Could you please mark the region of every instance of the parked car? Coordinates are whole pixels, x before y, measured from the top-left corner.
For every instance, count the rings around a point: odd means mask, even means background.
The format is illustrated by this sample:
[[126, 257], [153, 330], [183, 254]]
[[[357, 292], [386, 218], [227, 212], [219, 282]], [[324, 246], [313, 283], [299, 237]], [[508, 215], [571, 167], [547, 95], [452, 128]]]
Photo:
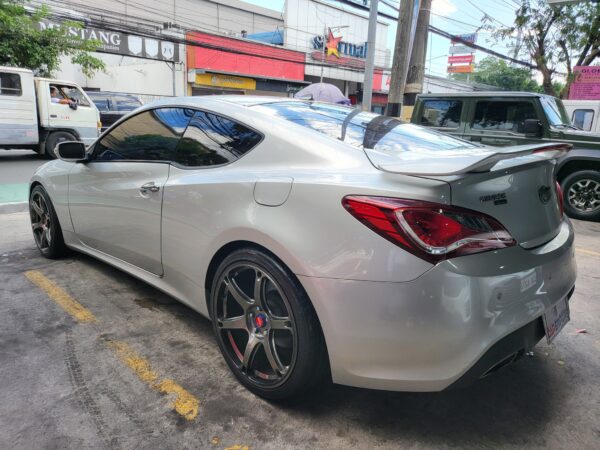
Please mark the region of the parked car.
[[98, 111], [92, 102], [77, 84], [69, 81], [35, 77], [31, 70], [12, 67], [0, 67], [0, 149], [29, 149], [51, 158], [55, 157], [54, 150], [58, 142], [80, 140], [89, 146], [99, 135], [100, 120]]
[[573, 125], [582, 130], [596, 133], [600, 133], [600, 100], [563, 100], [563, 103], [568, 116], [571, 120]]
[[564, 194], [565, 210], [570, 217], [586, 220], [600, 220], [600, 134], [583, 131], [572, 125], [561, 100], [543, 94], [510, 92], [473, 92], [456, 94], [425, 94], [419, 96], [412, 115], [412, 122], [424, 126], [468, 140], [494, 146], [505, 146], [553, 142], [562, 142], [574, 145], [573, 149], [561, 158], [557, 167], [557, 178], [562, 187]]
[[122, 93], [103, 91], [88, 91], [87, 93], [94, 103], [100, 112], [100, 117], [102, 124], [102, 133], [125, 115], [143, 105], [143, 103], [138, 96]]
[[573, 293], [576, 275], [572, 226], [564, 214], [554, 174], [556, 159], [568, 146], [543, 143], [502, 149], [485, 147], [394, 119], [339, 106], [298, 100], [242, 96], [173, 98], [146, 105], [102, 136], [88, 151], [79, 143], [61, 143], [58, 148], [61, 160], [48, 163], [37, 170], [30, 183], [31, 222], [36, 244], [44, 256], [55, 259], [68, 248], [86, 253], [125, 271], [166, 292], [210, 319], [225, 361], [241, 383], [256, 394], [273, 399], [297, 395], [326, 378], [347, 385], [388, 390], [439, 391], [485, 377], [524, 354], [544, 336], [551, 341], [569, 318], [568, 300]]

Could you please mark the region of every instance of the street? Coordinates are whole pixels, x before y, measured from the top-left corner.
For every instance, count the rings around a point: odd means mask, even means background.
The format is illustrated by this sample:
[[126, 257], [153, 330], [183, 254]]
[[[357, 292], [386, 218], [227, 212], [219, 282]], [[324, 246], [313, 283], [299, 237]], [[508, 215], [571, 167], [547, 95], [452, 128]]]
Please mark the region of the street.
[[41, 257], [33, 240], [22, 191], [35, 167], [45, 161], [28, 152], [0, 152], [0, 203], [18, 203], [0, 206], [0, 393], [4, 404], [0, 411], [0, 447], [20, 449], [43, 448], [217, 448], [221, 449], [344, 448], [495, 448], [506, 447], [596, 449], [600, 438], [600, 391], [597, 384], [600, 371], [600, 307], [597, 287], [600, 276], [600, 223], [575, 221], [578, 282], [570, 303], [571, 320], [551, 346], [541, 340], [533, 354], [466, 389], [436, 393], [406, 393], [374, 391], [332, 385], [323, 387], [297, 403], [270, 403], [249, 393], [231, 375], [217, 347], [209, 321], [166, 295], [99, 261], [76, 253], [55, 262]]

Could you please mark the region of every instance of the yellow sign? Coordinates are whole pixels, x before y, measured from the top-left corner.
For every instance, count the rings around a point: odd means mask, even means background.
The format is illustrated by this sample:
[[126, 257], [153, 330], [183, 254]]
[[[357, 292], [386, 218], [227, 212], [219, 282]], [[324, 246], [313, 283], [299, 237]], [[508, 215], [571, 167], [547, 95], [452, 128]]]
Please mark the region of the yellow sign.
[[468, 65], [460, 65], [448, 66], [447, 68], [447, 72], [450, 73], [473, 73], [474, 71], [474, 64], [470, 64]]
[[254, 90], [256, 89], [256, 81], [250, 78], [240, 77], [228, 75], [205, 73], [203, 74], [196, 74], [195, 83], [199, 85], [206, 85], [210, 86], [232, 88]]

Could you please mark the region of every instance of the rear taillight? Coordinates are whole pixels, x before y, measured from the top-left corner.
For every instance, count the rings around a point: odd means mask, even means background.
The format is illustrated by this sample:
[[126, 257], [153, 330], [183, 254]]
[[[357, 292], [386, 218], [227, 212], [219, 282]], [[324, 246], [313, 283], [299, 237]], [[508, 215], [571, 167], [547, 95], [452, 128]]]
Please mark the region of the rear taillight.
[[561, 217], [562, 218], [564, 214], [564, 196], [562, 188], [558, 182], [556, 180], [556, 190], [557, 200]]
[[516, 242], [506, 229], [497, 221], [491, 217], [478, 212], [462, 208], [435, 203], [386, 197], [364, 196], [345, 196], [342, 202], [343, 206], [357, 219], [383, 237], [421, 258], [433, 263], [449, 258], [514, 246]]

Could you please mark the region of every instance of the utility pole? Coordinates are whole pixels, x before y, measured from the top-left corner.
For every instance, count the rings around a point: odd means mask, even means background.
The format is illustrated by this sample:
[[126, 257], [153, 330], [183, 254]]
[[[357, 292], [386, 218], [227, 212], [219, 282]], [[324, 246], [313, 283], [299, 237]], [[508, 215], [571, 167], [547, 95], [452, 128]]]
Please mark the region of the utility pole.
[[371, 110], [372, 96], [373, 86], [374, 66], [376, 43], [377, 24], [378, 12], [378, 0], [371, 0], [369, 18], [367, 44], [367, 56], [365, 66], [363, 93], [362, 104], [362, 110], [370, 112]]
[[387, 116], [396, 117], [400, 116], [409, 63], [415, 32], [420, 0], [403, 0], [400, 5], [400, 9], [395, 43], [390, 86], [390, 90], [388, 96], [388, 103], [386, 113]]
[[428, 32], [432, 0], [422, 0], [420, 8], [416, 27], [415, 38], [411, 55], [404, 93], [404, 100], [403, 104], [406, 106], [414, 106], [415, 104], [417, 95], [423, 92], [423, 87], [425, 71], [425, 64], [428, 39]]
[[323, 83], [324, 69], [324, 67], [326, 63], [326, 51], [327, 31], [327, 27], [325, 23], [324, 27], [324, 31], [322, 45], [322, 59], [321, 64], [320, 79], [320, 83]]

